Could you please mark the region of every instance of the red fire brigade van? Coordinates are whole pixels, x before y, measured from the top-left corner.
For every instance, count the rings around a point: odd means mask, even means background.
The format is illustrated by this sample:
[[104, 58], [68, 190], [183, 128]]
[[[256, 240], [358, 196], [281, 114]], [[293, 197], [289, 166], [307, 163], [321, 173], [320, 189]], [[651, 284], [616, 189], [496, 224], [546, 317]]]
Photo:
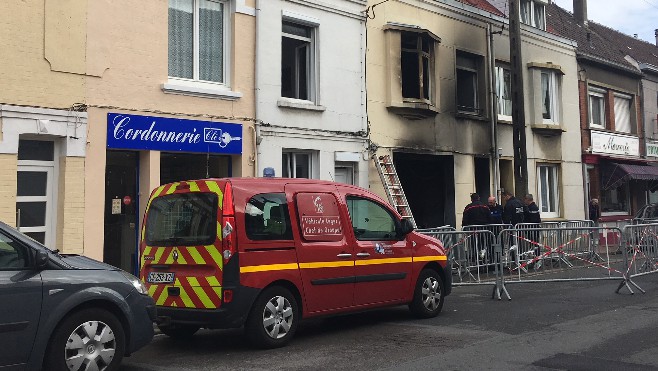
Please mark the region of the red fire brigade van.
[[415, 315], [427, 318], [435, 316], [441, 311], [444, 299], [451, 291], [451, 276], [444, 249], [439, 241], [417, 233], [407, 219], [403, 219], [381, 198], [359, 187], [317, 180], [272, 178], [227, 178], [187, 181], [161, 186], [153, 191], [144, 219], [140, 249], [141, 278], [156, 302], [161, 332], [174, 337], [192, 336], [199, 328], [227, 328], [244, 326], [247, 337], [256, 345], [267, 348], [282, 346], [292, 338], [301, 318], [364, 310], [377, 307], [407, 304]]

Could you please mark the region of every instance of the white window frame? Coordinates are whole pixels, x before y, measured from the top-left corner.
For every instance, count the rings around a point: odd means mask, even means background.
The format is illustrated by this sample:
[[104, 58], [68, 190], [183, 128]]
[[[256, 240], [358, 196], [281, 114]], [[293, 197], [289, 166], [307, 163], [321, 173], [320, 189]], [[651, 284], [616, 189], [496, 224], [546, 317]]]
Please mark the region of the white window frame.
[[[522, 0], [520, 3], [520, 10], [519, 8], [521, 22], [525, 24], [546, 31], [546, 9], [544, 4], [531, 0]], [[524, 7], [529, 13], [530, 19], [524, 19]], [[536, 12], [538, 8], [542, 9], [541, 14], [541, 19], [538, 19]]]
[[[298, 162], [297, 155], [308, 155], [308, 169], [309, 179], [315, 179], [314, 171], [315, 153], [314, 151], [298, 150], [286, 150], [288, 149], [282, 151], [282, 160], [285, 155], [289, 155], [289, 161], [290, 162], [286, 163], [287, 169], [287, 174], [289, 178], [297, 178], [296, 170], [297, 160]], [[283, 167], [282, 169], [282, 177], [284, 174]]]
[[[502, 113], [503, 109], [502, 108], [504, 104], [505, 100], [503, 100], [504, 92], [504, 74], [507, 70], [510, 74], [510, 84], [509, 89], [511, 95], [511, 72], [510, 68], [503, 66], [498, 65], [495, 67], [496, 75], [496, 87], [498, 110], [498, 119], [506, 121], [512, 121], [512, 115], [506, 115]], [[510, 114], [512, 107], [512, 103], [511, 99], [509, 100]]]
[[[593, 88], [588, 89], [588, 103], [589, 125], [591, 128], [595, 128], [606, 129], [607, 119], [605, 114], [606, 100], [605, 90]], [[602, 103], [600, 109], [601, 110], [600, 114], [603, 122], [601, 124], [597, 124], [593, 122], [593, 107], [592, 100], [594, 99], [601, 99]]]
[[[285, 22], [293, 23], [311, 29], [311, 37], [307, 38], [282, 32], [281, 33], [282, 40], [285, 37], [308, 42], [306, 63], [307, 79], [307, 99], [299, 99], [291, 97], [285, 97], [281, 96], [280, 100], [284, 102], [288, 100], [292, 102], [311, 103], [315, 105], [319, 103], [319, 78], [318, 74], [319, 68], [318, 47], [317, 42], [320, 23], [318, 19], [302, 15], [284, 11], [282, 17], [281, 25]], [[299, 87], [295, 85], [295, 95], [299, 97]], [[299, 71], [295, 71], [296, 77]]]
[[[560, 98], [559, 91], [559, 81], [557, 72], [550, 70], [540, 70], [540, 82], [539, 86], [541, 116], [544, 124], [559, 124], [559, 102]], [[550, 118], [543, 118], [543, 112], [544, 105], [543, 96], [543, 87], [542, 80], [544, 74], [548, 75], [548, 92], [550, 100], [549, 111]]]
[[[629, 134], [634, 134], [633, 125], [634, 125], [632, 112], [633, 106], [633, 97], [629, 95], [625, 94], [618, 93], [614, 93], [614, 104], [615, 126], [615, 131], [617, 132]], [[618, 113], [617, 106], [618, 108], [617, 101], [622, 99], [628, 103], [628, 131], [619, 130], [618, 121]]]
[[230, 0], [206, 0], [213, 2], [223, 4], [223, 18], [222, 63], [223, 67], [222, 82], [207, 81], [199, 79], [199, 6], [200, 0], [192, 0], [194, 9], [193, 36], [193, 75], [192, 79], [173, 76], [168, 76], [167, 82], [162, 85], [163, 91], [167, 93], [220, 98], [230, 100], [236, 100], [242, 97], [242, 93], [230, 90], [230, 72], [231, 68], [230, 61], [230, 54], [232, 49], [230, 43], [231, 37], [230, 33], [232, 27], [230, 27], [231, 15], [233, 11]]
[[[560, 210], [559, 209], [559, 165], [555, 164], [537, 164], [537, 202], [542, 218], [555, 218], [559, 217]], [[547, 193], [547, 200], [544, 199], [543, 195], [544, 189], [543, 185], [544, 181], [550, 189]], [[550, 184], [550, 172], [553, 175], [554, 183]], [[544, 206], [548, 206], [548, 211], [544, 211]], [[545, 201], [549, 204], [545, 205]], [[546, 169], [546, 172], [541, 170]]]

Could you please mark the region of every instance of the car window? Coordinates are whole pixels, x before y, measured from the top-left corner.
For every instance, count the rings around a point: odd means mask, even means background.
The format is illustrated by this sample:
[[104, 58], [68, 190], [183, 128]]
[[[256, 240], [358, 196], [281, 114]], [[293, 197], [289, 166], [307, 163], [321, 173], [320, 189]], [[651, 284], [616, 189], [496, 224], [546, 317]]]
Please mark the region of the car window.
[[146, 242], [150, 245], [167, 246], [190, 245], [207, 245], [213, 243], [217, 237], [217, 195], [213, 193], [206, 193], [194, 192], [190, 193], [172, 194], [154, 199], [149, 207], [146, 225]]
[[248, 238], [255, 241], [266, 240], [292, 240], [292, 230], [287, 201], [284, 193], [266, 193], [253, 196], [246, 205], [244, 214], [245, 218], [245, 229]]
[[25, 268], [27, 263], [25, 248], [5, 235], [0, 234], [0, 270], [13, 270]]
[[396, 225], [394, 216], [383, 206], [371, 200], [361, 198], [354, 196], [348, 196], [346, 199], [354, 233], [357, 240], [397, 240]]

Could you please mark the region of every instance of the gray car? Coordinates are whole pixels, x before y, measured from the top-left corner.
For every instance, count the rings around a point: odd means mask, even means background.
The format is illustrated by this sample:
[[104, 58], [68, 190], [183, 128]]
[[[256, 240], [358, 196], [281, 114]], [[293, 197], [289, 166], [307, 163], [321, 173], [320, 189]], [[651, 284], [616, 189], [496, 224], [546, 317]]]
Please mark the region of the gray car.
[[122, 358], [149, 343], [154, 335], [153, 322], [156, 316], [154, 303], [140, 280], [130, 274], [119, 269], [83, 256], [60, 254], [57, 250], [52, 251], [0, 221], [0, 369], [19, 370], [117, 370]]

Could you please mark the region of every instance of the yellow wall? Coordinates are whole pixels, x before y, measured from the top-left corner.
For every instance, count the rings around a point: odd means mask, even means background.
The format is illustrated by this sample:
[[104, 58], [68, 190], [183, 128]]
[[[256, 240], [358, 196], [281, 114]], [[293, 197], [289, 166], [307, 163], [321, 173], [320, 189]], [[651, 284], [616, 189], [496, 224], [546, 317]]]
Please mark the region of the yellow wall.
[[13, 154], [0, 154], [0, 168], [2, 172], [0, 175], [0, 220], [12, 226], [16, 226], [16, 195], [17, 173], [17, 156]]

